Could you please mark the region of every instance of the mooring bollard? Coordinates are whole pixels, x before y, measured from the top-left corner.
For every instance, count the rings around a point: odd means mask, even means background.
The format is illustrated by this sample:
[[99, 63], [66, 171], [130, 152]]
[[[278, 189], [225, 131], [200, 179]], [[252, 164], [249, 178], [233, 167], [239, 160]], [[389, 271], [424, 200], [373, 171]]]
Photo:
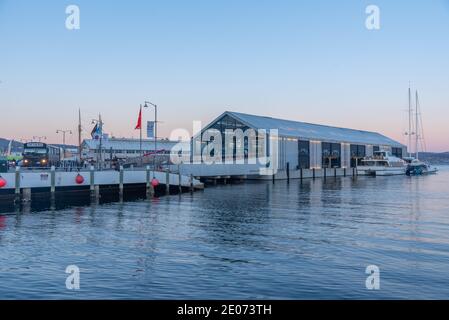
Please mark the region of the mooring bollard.
[[190, 174], [190, 192], [193, 193], [194, 191], [193, 174]]
[[55, 187], [56, 179], [55, 174], [56, 176], [55, 167], [56, 166], [51, 166], [51, 170], [50, 175], [51, 175], [50, 179], [51, 183], [51, 195], [54, 196], [55, 192]]
[[344, 168], [344, 177], [348, 176], [347, 175], [346, 168]]
[[300, 168], [300, 179], [303, 180], [303, 168]]
[[338, 177], [337, 176], [337, 168], [334, 168], [334, 178]]
[[315, 173], [316, 169], [314, 167], [312, 170], [313, 175], [313, 179], [317, 178], [316, 177], [316, 171]]
[[287, 177], [287, 181], [289, 184], [290, 180], [290, 164], [291, 163], [287, 162], [286, 171]]
[[123, 166], [120, 166], [119, 169], [119, 195], [122, 199], [124, 192], [124, 170]]
[[165, 190], [166, 195], [169, 195], [170, 193], [170, 172], [168, 168], [166, 170], [166, 192]]

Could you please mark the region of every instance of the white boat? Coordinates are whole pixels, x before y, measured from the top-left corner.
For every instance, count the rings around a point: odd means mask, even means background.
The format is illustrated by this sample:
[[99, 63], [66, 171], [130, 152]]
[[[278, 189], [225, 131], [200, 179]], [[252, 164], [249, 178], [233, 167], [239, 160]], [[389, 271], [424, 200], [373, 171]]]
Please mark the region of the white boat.
[[[415, 134], [415, 157], [410, 156], [403, 159], [407, 162], [406, 174], [409, 176], [418, 175], [436, 174], [438, 172], [438, 168], [420, 160], [419, 159], [419, 152], [420, 140], [424, 140], [424, 136], [422, 128], [422, 120], [420, 114], [420, 107], [418, 95], [418, 91], [416, 91], [416, 96], [415, 119], [415, 130], [413, 133], [410, 127], [409, 130], [409, 147], [411, 147], [411, 135]], [[409, 122], [411, 127], [411, 113], [412, 115], [411, 105], [410, 100], [411, 102], [410, 88], [409, 91]]]
[[361, 164], [357, 168], [358, 173], [361, 175], [383, 176], [396, 175], [402, 175], [406, 174], [407, 164], [405, 161], [397, 157], [391, 155], [391, 153], [387, 151], [375, 151], [373, 156], [367, 157], [361, 160]]
[[429, 164], [418, 159], [412, 158], [408, 158], [406, 159], [405, 159], [408, 164], [407, 168], [406, 173], [408, 176], [419, 175], [436, 174], [438, 172], [438, 168]]

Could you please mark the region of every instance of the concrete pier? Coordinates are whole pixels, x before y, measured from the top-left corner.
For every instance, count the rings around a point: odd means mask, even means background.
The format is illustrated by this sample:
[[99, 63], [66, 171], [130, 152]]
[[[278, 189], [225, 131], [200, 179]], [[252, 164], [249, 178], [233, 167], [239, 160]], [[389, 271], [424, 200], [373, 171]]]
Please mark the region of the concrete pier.
[[[152, 198], [156, 193], [157, 188], [160, 195], [166, 194], [170, 194], [170, 186], [174, 186], [178, 191], [177, 193], [187, 190], [203, 189], [204, 185], [198, 180], [193, 178], [189, 175], [183, 175], [179, 173], [163, 172], [150, 172], [150, 168], [125, 170], [122, 166], [118, 171], [109, 170], [105, 171], [100, 171], [96, 170], [92, 167], [87, 170], [70, 172], [60, 171], [53, 167], [46, 170], [23, 170], [17, 166], [15, 172], [9, 173], [2, 173], [2, 179], [6, 180], [6, 185], [0, 188], [0, 201], [9, 201], [13, 200], [16, 202], [31, 200], [32, 195], [39, 194], [39, 195], [46, 194], [53, 198], [62, 192], [73, 192], [84, 191], [91, 195], [91, 197], [97, 199], [101, 196], [102, 190], [115, 190], [121, 199], [127, 189], [132, 189], [134, 193], [141, 189], [144, 194], [147, 191]], [[158, 180], [161, 184], [153, 186], [152, 181], [153, 177]]]

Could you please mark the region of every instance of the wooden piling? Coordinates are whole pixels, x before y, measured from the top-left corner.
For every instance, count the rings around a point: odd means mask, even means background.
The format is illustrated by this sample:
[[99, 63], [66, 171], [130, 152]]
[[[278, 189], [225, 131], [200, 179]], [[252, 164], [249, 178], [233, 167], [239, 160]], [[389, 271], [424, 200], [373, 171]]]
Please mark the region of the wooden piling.
[[149, 189], [151, 184], [150, 175], [150, 167], [148, 166], [146, 166], [146, 188], [148, 192]]
[[181, 173], [179, 169], [179, 165], [178, 168], [178, 184], [179, 192], [181, 195], [182, 191], [182, 178]]
[[124, 170], [123, 166], [120, 166], [119, 171], [119, 194], [120, 198], [122, 198], [124, 194]]
[[100, 198], [100, 185], [95, 185], [95, 189], [94, 187], [95, 191], [94, 191], [95, 193], [95, 198], [98, 199]]
[[31, 188], [23, 188], [22, 193], [22, 201], [26, 201], [27, 202], [31, 201], [31, 192], [32, 194]]
[[166, 170], [166, 192], [165, 190], [166, 195], [169, 195], [170, 193], [170, 172], [168, 168]]
[[93, 195], [95, 190], [95, 170], [94, 166], [91, 166], [90, 169], [90, 189], [91, 195]]
[[151, 195], [151, 184], [150, 171], [150, 167], [148, 166], [146, 166], [146, 192], [147, 196], [150, 195]]
[[20, 177], [21, 179], [20, 172], [20, 167], [16, 167], [15, 176], [15, 194], [16, 200], [20, 200]]
[[290, 164], [291, 163], [287, 162], [286, 172], [287, 176], [287, 183], [291, 182], [290, 181]]
[[51, 195], [53, 196], [55, 193], [56, 175], [56, 171], [55, 166], [51, 166], [51, 174], [50, 172], [51, 176], [50, 178], [51, 184]]
[[194, 191], [194, 186], [193, 181], [194, 177], [193, 179], [193, 174], [190, 174], [190, 192], [193, 193]]

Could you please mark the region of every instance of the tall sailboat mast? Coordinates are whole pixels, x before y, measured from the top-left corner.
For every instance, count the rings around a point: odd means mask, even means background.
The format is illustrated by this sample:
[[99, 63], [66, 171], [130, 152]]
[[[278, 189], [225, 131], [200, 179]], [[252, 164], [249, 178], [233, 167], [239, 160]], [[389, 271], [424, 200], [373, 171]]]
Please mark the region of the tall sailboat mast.
[[408, 94], [409, 104], [408, 114], [409, 112], [409, 122], [408, 137], [408, 152], [410, 158], [412, 154], [411, 146], [412, 148], [412, 116], [411, 93], [411, 89], [409, 84]]
[[416, 107], [415, 117], [416, 115], [415, 124], [415, 133], [416, 137], [415, 142], [415, 156], [418, 161], [419, 153], [419, 137], [420, 139], [419, 132], [420, 132], [419, 129], [419, 104], [418, 91], [416, 90]]
[[82, 142], [82, 134], [81, 117], [81, 112], [79, 108], [79, 115], [78, 132], [78, 140], [79, 158], [80, 162], [82, 159], [82, 146], [81, 148]]

